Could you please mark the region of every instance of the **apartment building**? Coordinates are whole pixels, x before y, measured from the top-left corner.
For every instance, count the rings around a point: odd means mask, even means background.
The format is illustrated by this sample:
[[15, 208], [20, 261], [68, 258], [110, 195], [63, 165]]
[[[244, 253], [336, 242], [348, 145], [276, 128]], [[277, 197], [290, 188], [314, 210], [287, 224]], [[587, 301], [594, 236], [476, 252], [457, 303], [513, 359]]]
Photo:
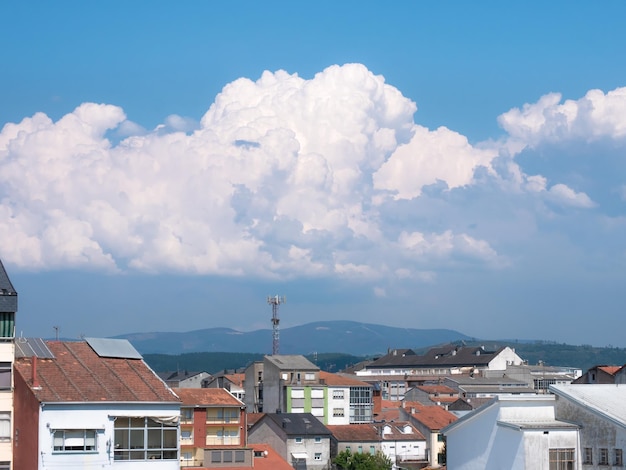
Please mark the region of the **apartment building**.
[[13, 371], [15, 327], [15, 317], [17, 310], [17, 302], [18, 296], [9, 278], [1, 261], [0, 262], [0, 470], [11, 470], [13, 461], [12, 438], [13, 420], [14, 416], [13, 391]]

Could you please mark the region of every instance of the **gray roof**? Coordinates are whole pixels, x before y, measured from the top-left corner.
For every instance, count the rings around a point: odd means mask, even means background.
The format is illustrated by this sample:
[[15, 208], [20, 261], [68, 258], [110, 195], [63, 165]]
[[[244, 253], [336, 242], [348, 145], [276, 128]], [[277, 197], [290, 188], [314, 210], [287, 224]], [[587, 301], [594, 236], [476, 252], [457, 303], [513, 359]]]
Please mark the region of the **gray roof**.
[[312, 413], [266, 413], [264, 417], [256, 423], [253, 427], [260, 425], [266, 419], [274, 421], [284, 432], [288, 436], [311, 436], [332, 435], [331, 431], [323, 424]]
[[319, 371], [320, 368], [301, 355], [266, 355], [265, 359], [280, 369], [287, 370], [306, 370]]
[[393, 350], [384, 356], [366, 365], [365, 369], [390, 368], [425, 368], [454, 367], [470, 367], [475, 366], [488, 365], [504, 348], [493, 351], [486, 350], [482, 347], [472, 347], [452, 345], [432, 348], [423, 355], [418, 355], [413, 351], [409, 349], [399, 349]]
[[551, 385], [549, 390], [559, 397], [562, 397], [576, 403], [589, 411], [613, 422], [621, 427], [626, 428], [626, 393], [626, 384], [566, 384], [562, 385]]
[[17, 294], [0, 259], [0, 313], [13, 313], [17, 312]]

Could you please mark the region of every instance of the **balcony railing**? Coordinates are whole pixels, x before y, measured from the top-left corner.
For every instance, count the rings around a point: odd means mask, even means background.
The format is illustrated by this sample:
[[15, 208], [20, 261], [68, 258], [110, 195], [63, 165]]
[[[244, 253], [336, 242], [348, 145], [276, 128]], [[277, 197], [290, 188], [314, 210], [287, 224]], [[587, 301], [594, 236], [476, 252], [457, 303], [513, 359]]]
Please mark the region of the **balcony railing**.
[[208, 416], [206, 420], [206, 424], [239, 424], [240, 422], [239, 416], [233, 417], [220, 417]]
[[240, 437], [219, 437], [207, 436], [205, 444], [208, 446], [217, 446], [228, 445], [226, 446], [235, 445], [240, 445]]

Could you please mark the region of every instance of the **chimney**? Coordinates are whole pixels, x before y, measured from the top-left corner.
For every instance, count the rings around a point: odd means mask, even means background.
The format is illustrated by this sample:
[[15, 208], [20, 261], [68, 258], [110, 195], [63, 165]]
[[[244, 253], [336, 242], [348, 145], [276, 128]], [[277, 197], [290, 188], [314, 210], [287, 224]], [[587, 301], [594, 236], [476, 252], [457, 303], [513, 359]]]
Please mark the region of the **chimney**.
[[37, 389], [41, 388], [38, 381], [37, 372], [37, 356], [32, 356], [32, 378], [33, 388]]

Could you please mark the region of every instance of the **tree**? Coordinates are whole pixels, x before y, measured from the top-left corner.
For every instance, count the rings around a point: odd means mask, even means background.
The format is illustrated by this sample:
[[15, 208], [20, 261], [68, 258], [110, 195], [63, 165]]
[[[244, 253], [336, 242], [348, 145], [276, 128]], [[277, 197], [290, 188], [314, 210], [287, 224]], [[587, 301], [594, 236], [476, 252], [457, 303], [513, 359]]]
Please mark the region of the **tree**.
[[380, 451], [375, 454], [365, 453], [360, 453], [352, 454], [349, 449], [339, 453], [332, 462], [340, 469], [349, 470], [388, 470], [392, 468], [392, 463], [390, 459], [382, 453]]

